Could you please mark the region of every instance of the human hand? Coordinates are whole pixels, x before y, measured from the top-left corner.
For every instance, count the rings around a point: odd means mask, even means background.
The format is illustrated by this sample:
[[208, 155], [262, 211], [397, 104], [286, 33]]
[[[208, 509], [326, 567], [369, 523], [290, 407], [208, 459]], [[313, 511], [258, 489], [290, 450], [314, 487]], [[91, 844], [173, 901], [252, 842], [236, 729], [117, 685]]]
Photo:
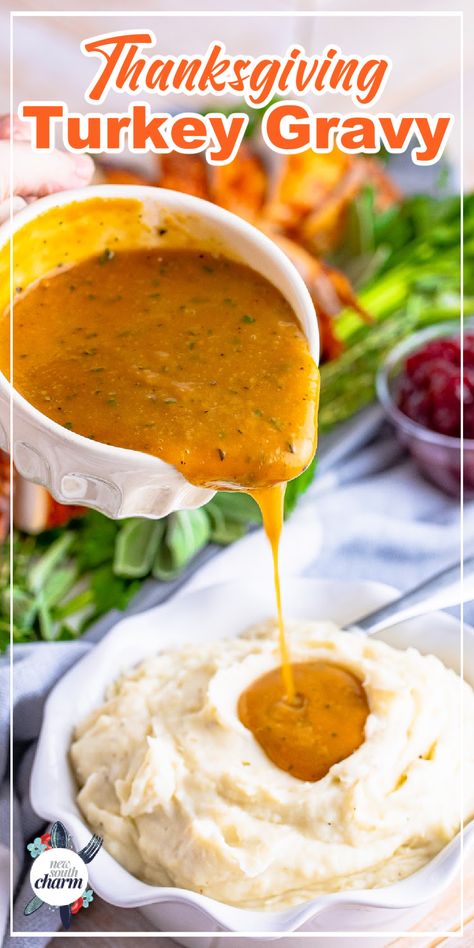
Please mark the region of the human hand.
[[0, 116], [0, 223], [8, 218], [12, 203], [14, 212], [26, 204], [39, 197], [66, 189], [86, 186], [91, 179], [94, 171], [93, 159], [86, 155], [76, 155], [58, 150], [46, 151], [33, 151], [30, 144], [28, 127], [14, 116], [13, 121], [13, 182], [10, 178], [10, 136], [11, 122], [9, 116]]

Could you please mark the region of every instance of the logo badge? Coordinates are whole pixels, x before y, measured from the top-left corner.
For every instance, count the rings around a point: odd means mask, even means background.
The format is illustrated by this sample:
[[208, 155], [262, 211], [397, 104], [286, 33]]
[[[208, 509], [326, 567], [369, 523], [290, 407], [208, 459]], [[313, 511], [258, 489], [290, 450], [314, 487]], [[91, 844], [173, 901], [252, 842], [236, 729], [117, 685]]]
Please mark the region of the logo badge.
[[72, 904], [87, 891], [88, 875], [86, 864], [78, 854], [68, 849], [56, 848], [43, 851], [34, 861], [30, 873], [30, 881], [34, 892], [48, 905], [57, 907]]
[[63, 926], [66, 930], [70, 927], [72, 915], [76, 914], [82, 909], [87, 909], [93, 900], [93, 890], [88, 888], [88, 873], [87, 866], [95, 857], [101, 848], [103, 839], [95, 834], [82, 849], [76, 853], [72, 838], [62, 823], [58, 821], [52, 825], [50, 833], [45, 833], [26, 846], [33, 861], [30, 873], [30, 880], [34, 895], [25, 907], [24, 914], [29, 916], [45, 905], [49, 906], [50, 910], [58, 908]]

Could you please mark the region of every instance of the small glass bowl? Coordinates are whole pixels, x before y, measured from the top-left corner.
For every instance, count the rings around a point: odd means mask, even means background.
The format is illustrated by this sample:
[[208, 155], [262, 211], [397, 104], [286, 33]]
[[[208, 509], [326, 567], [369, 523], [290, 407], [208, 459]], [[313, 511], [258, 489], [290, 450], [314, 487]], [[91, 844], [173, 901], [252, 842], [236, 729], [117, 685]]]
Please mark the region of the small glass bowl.
[[[383, 408], [395, 427], [399, 440], [408, 450], [426, 478], [452, 496], [459, 496], [462, 470], [464, 478], [464, 493], [466, 497], [474, 497], [474, 439], [464, 439], [462, 458], [461, 439], [435, 432], [412, 420], [399, 409], [396, 403], [398, 382], [407, 358], [417, 351], [429, 341], [440, 338], [459, 338], [460, 328], [459, 323], [454, 321], [441, 323], [415, 333], [394, 348], [389, 354], [377, 373], [376, 384], [377, 394]], [[464, 330], [474, 331], [474, 318], [464, 319]]]

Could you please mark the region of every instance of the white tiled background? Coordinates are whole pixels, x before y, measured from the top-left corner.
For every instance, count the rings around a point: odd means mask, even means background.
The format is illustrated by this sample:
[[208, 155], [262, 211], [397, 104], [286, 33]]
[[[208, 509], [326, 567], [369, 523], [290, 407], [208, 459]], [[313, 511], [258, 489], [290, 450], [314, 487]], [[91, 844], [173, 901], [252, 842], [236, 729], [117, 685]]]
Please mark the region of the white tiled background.
[[[474, 83], [474, 0], [466, 0], [449, 5], [447, 0], [401, 0], [386, 3], [362, 0], [219, 0], [134, 0], [137, 9], [150, 11], [150, 17], [138, 22], [153, 29], [158, 36], [160, 52], [202, 51], [213, 38], [222, 38], [231, 52], [282, 52], [292, 42], [301, 42], [309, 53], [321, 51], [328, 42], [336, 42], [346, 52], [381, 52], [391, 56], [395, 65], [387, 86], [375, 109], [398, 112], [402, 111], [453, 112], [457, 120], [449, 145], [449, 155], [455, 166], [460, 164], [460, 24], [457, 18], [422, 17], [355, 17], [349, 16], [300, 18], [293, 14], [298, 11], [327, 13], [338, 12], [430, 11], [464, 10], [465, 92], [465, 187], [474, 187], [474, 137], [471, 130], [470, 105]], [[14, 19], [14, 86], [16, 103], [25, 98], [66, 100], [70, 108], [84, 111], [82, 92], [92, 77], [93, 64], [81, 55], [78, 42], [89, 35], [138, 24], [132, 13], [128, 18], [63, 17], [60, 12], [79, 10], [84, 12], [98, 6], [104, 11], [129, 10], [132, 4], [123, 0], [103, 0], [95, 5], [90, 1], [24, 0], [14, 8], [34, 12], [44, 8], [59, 12], [53, 19]], [[5, 0], [0, 0], [0, 111], [8, 110], [8, 9]], [[330, 102], [319, 98], [315, 107], [337, 111], [354, 110], [350, 99], [332, 96]], [[265, 18], [237, 17], [221, 18], [217, 12], [235, 10], [266, 11]], [[189, 10], [189, 18], [156, 18], [155, 11]], [[216, 11], [216, 17], [198, 19], [191, 14], [198, 9]], [[109, 108], [125, 108], [125, 100], [111, 97], [107, 102]], [[288, 11], [285, 17], [271, 17], [271, 11]]]

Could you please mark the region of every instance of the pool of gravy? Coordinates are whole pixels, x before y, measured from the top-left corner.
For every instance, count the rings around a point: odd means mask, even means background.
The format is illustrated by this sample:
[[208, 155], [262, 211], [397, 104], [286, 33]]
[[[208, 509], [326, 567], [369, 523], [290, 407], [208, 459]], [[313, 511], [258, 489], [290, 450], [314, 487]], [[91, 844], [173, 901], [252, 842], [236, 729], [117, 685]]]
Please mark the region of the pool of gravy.
[[366, 694], [361, 681], [349, 671], [335, 664], [321, 661], [308, 661], [290, 665], [295, 695], [292, 701], [288, 699], [280, 667], [275, 668], [256, 680], [241, 694], [238, 704], [238, 715], [243, 724], [250, 730], [265, 753], [274, 764], [299, 780], [315, 782], [323, 778], [333, 765], [353, 753], [364, 742], [364, 729], [369, 710]]

